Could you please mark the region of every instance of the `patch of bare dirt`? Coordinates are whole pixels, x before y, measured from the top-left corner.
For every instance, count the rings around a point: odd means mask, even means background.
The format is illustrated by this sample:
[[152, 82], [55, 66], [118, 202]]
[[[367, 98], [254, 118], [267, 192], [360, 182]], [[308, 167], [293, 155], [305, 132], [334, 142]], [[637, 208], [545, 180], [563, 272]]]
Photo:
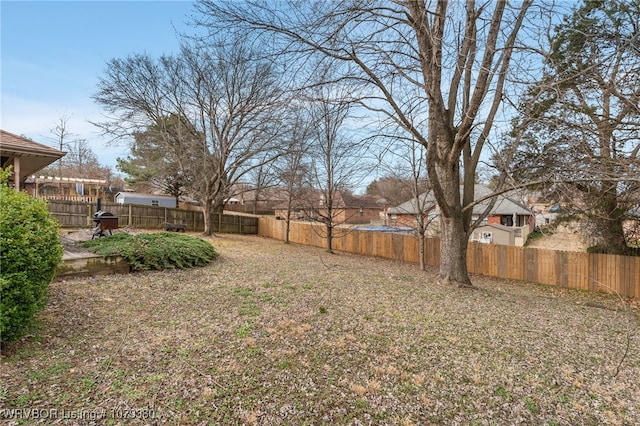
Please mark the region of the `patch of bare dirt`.
[[66, 253], [79, 253], [88, 252], [88, 250], [79, 244], [82, 241], [90, 240], [92, 235], [90, 230], [81, 230], [83, 231], [63, 232], [60, 235], [60, 240], [63, 247], [63, 251]]
[[548, 234], [531, 242], [526, 246], [528, 247], [552, 250], [574, 251], [583, 252], [587, 251], [588, 246], [584, 241], [580, 233], [574, 232], [567, 230], [562, 230], [552, 234]]

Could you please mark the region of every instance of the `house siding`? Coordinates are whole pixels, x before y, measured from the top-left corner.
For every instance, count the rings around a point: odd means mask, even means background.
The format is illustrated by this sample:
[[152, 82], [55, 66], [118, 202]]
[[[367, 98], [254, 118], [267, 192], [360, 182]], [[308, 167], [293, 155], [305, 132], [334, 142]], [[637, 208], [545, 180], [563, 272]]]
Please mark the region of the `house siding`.
[[114, 201], [119, 204], [128, 204], [163, 207], [170, 208], [177, 208], [175, 197], [156, 195], [151, 194], [149, 195], [130, 193], [123, 193], [121, 192], [115, 195]]

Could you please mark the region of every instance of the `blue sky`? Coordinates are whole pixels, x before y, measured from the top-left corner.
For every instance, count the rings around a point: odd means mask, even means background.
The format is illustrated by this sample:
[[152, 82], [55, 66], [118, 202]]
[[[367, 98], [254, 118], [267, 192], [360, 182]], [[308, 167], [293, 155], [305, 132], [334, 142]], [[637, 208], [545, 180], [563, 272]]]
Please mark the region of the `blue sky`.
[[102, 164], [115, 168], [116, 158], [126, 156], [128, 151], [126, 146], [106, 146], [107, 140], [100, 137], [98, 129], [87, 121], [101, 121], [101, 108], [90, 98], [96, 91], [99, 77], [103, 75], [106, 62], [113, 58], [122, 58], [134, 53], [147, 53], [155, 57], [176, 52], [179, 44], [175, 31], [190, 31], [187, 24], [194, 5], [189, 1], [8, 1], [0, 0], [0, 128], [9, 132], [26, 136], [40, 143], [55, 146], [52, 130], [64, 115], [68, 118], [66, 130], [71, 133], [70, 138], [87, 140]]

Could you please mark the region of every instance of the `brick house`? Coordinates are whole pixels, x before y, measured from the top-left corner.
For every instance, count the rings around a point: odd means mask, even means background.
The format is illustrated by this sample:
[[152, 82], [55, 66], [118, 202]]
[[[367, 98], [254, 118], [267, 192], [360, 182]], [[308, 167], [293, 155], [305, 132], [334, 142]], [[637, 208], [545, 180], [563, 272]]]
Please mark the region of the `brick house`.
[[[334, 197], [333, 203], [332, 214], [334, 223], [349, 224], [367, 224], [373, 222], [380, 221], [381, 216], [384, 212], [385, 207], [380, 198], [363, 195], [355, 195], [345, 191], [337, 191]], [[299, 197], [293, 202], [292, 209], [292, 215], [291, 219], [295, 220], [318, 221], [322, 221], [322, 218], [328, 216], [326, 202], [324, 195], [321, 191], [310, 191]], [[282, 203], [275, 207], [275, 216], [281, 218], [286, 218], [286, 204]]]
[[[523, 245], [527, 235], [535, 228], [535, 217], [533, 212], [523, 204], [504, 195], [497, 195], [496, 201], [489, 214], [471, 236], [470, 240], [488, 242], [495, 233], [500, 234], [499, 241], [508, 241], [514, 245]], [[423, 205], [423, 216], [430, 224], [427, 230], [427, 236], [438, 236], [440, 231], [439, 210], [432, 191], [420, 195], [420, 203], [410, 200], [395, 207], [387, 209], [385, 213], [385, 224], [389, 226], [415, 227], [415, 216], [418, 212], [417, 205]], [[484, 200], [473, 206], [472, 221], [476, 221], [489, 205], [490, 200]], [[481, 199], [490, 195], [492, 191], [484, 185], [475, 185], [474, 190], [476, 199]]]

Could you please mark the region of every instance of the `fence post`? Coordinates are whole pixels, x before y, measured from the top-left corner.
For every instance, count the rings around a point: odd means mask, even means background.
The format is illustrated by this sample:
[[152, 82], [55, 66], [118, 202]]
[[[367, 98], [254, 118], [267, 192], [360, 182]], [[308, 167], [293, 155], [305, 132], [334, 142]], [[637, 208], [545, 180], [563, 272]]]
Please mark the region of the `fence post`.
[[130, 203], [128, 206], [128, 227], [132, 227], [132, 206]]

